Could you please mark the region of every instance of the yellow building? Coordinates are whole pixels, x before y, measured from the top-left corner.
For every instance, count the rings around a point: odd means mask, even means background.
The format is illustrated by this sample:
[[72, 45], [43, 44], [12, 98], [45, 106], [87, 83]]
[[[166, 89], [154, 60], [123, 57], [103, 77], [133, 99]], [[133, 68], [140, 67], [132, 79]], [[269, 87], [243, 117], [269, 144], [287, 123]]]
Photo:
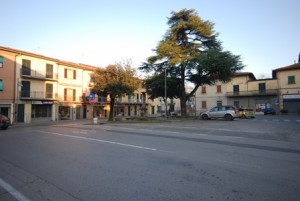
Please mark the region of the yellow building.
[[200, 112], [217, 105], [234, 105], [237, 107], [247, 107], [255, 109], [256, 112], [263, 112], [265, 108], [273, 107], [277, 113], [300, 113], [300, 55], [298, 63], [284, 67], [276, 69], [272, 71], [272, 78], [266, 79], [256, 79], [252, 72], [245, 72], [237, 73], [233, 76], [231, 81], [227, 83], [217, 83], [211, 86], [207, 85], [200, 86], [196, 93], [197, 102], [196, 103], [197, 111]]
[[280, 108], [283, 112], [294, 113], [300, 113], [300, 54], [299, 57], [298, 63], [284, 67], [273, 70], [273, 77], [277, 80], [278, 84], [278, 92], [279, 90], [278, 99], [278, 103]]

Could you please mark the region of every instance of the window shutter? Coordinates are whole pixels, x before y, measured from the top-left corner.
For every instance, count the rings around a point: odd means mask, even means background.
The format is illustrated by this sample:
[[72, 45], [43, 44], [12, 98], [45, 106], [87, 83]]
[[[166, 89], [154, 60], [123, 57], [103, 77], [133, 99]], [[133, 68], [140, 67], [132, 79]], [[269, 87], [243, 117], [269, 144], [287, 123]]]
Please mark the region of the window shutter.
[[64, 92], [64, 101], [68, 100], [67, 99], [67, 89], [65, 87]]
[[73, 89], [73, 101], [76, 101], [76, 89]]
[[73, 79], [76, 80], [76, 70], [74, 70], [73, 73]]
[[64, 72], [64, 78], [67, 78], [67, 69], [65, 67]]

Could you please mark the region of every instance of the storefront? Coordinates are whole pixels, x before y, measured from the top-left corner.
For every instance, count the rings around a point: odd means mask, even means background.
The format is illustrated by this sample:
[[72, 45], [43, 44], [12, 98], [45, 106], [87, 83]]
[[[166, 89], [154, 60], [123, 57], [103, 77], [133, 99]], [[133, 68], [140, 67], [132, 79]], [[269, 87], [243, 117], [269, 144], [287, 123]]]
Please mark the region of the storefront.
[[51, 121], [52, 113], [53, 102], [51, 101], [32, 101], [31, 114], [31, 121]]
[[289, 113], [300, 113], [300, 94], [287, 94], [289, 95], [285, 94], [287, 95], [283, 95], [283, 109], [285, 110]]

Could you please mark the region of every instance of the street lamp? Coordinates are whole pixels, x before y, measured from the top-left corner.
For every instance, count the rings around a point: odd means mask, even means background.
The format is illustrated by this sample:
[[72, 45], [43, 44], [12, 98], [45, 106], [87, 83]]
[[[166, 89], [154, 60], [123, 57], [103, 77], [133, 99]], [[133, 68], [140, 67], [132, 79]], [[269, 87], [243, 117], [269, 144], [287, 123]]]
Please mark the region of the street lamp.
[[167, 79], [166, 68], [164, 69], [165, 73], [165, 116], [167, 119]]

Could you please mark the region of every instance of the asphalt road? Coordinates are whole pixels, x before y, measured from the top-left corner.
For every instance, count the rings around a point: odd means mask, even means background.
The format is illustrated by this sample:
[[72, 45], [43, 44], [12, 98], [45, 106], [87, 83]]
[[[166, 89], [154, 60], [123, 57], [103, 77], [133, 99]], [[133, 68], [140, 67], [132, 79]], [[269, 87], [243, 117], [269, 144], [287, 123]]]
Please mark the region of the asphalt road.
[[158, 123], [127, 123], [92, 125], [88, 122], [70, 121], [53, 124], [22, 126], [16, 126], [0, 132], [0, 201], [75, 201], [80, 200], [85, 201], [112, 200], [116, 201], [165, 200], [201, 200], [206, 201], [210, 200], [279, 201], [285, 200], [292, 201], [300, 201], [300, 116], [260, 116], [254, 119], [239, 119], [234, 121], [214, 120], [207, 121], [199, 120], [174, 120]]

